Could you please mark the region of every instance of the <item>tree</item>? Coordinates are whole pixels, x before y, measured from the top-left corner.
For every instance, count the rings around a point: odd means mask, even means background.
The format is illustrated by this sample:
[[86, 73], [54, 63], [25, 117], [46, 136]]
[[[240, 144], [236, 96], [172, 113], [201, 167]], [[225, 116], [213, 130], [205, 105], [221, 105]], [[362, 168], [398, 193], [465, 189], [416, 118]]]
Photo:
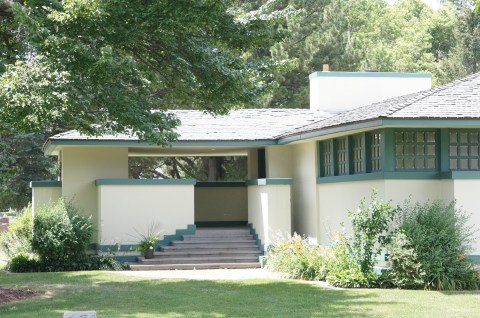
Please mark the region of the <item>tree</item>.
[[456, 27], [457, 19], [454, 7], [445, 5], [438, 11], [433, 10], [419, 0], [401, 0], [390, 6], [384, 0], [323, 0], [319, 1], [297, 0], [290, 0], [289, 3], [298, 10], [297, 14], [289, 16], [284, 26], [288, 31], [288, 36], [282, 41], [274, 45], [271, 50], [273, 57], [279, 60], [291, 59], [293, 65], [291, 69], [277, 78], [280, 84], [270, 97], [268, 107], [306, 108], [309, 104], [308, 96], [308, 74], [322, 69], [322, 64], [329, 64], [332, 71], [363, 71], [368, 70], [410, 72], [429, 72], [433, 74], [434, 86], [458, 78], [458, 73], [446, 71], [445, 61], [451, 58], [457, 41]]
[[31, 199], [31, 190], [29, 185], [31, 180], [49, 180], [56, 176], [55, 165], [53, 158], [44, 156], [42, 150], [42, 145], [46, 137], [44, 134], [38, 134], [28, 133], [30, 134], [0, 135], [0, 210], [11, 208], [19, 209], [25, 207]]
[[77, 0], [55, 1], [38, 0], [22, 1], [0, 0], [1, 37], [0, 58], [0, 121], [14, 129], [25, 131], [41, 131], [58, 125], [93, 135], [111, 133], [131, 132], [142, 139], [164, 145], [176, 137], [173, 128], [179, 123], [174, 116], [164, 111], [170, 108], [186, 107], [202, 109], [214, 113], [225, 113], [233, 107], [254, 103], [269, 86], [274, 65], [268, 58], [248, 59], [248, 51], [269, 47], [281, 37], [274, 25], [280, 13], [271, 11], [271, 0], [254, 12], [244, 12], [241, 1], [229, 0], [157, 0], [151, 1], [95, 0]]

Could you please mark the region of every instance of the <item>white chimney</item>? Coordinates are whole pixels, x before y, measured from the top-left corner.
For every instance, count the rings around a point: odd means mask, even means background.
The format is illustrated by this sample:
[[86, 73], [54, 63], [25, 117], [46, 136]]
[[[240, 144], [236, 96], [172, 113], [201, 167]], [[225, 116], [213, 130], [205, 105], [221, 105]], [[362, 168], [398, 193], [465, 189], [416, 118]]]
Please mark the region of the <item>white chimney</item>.
[[407, 73], [385, 72], [334, 72], [328, 71], [328, 65], [323, 66], [324, 71], [310, 74], [310, 109], [337, 113], [384, 100], [390, 98], [426, 90], [431, 88], [431, 74], [425, 73]]

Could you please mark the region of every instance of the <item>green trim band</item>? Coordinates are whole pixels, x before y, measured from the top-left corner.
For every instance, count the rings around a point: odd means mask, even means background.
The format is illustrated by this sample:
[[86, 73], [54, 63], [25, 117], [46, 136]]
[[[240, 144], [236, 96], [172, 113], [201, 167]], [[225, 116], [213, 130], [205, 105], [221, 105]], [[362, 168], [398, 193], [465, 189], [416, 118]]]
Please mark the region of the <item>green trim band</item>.
[[96, 186], [109, 185], [195, 185], [197, 181], [194, 179], [98, 179], [94, 181]]
[[[155, 246], [155, 250], [158, 250], [160, 246], [170, 245], [171, 241], [176, 240], [181, 240], [183, 235], [194, 235], [196, 230], [196, 224], [189, 224], [186, 229], [177, 229], [175, 234], [169, 235], [165, 235], [163, 239], [158, 241]], [[103, 252], [123, 252], [136, 251], [137, 244], [130, 244], [108, 245], [99, 245], [95, 243], [91, 243], [93, 244], [89, 244], [88, 249]]]
[[365, 131], [374, 129], [395, 127], [400, 128], [480, 128], [480, 119], [410, 119], [386, 119], [374, 118], [361, 122], [355, 122], [347, 123], [332, 127], [323, 128], [295, 135], [279, 138], [277, 143], [280, 145], [286, 144], [297, 141], [314, 138], [318, 138], [341, 133], [349, 134], [354, 130], [365, 130]]
[[60, 181], [55, 181], [51, 180], [53, 181], [32, 181], [30, 182], [30, 186], [31, 188], [42, 187], [62, 187], [62, 182]]
[[431, 171], [417, 171], [413, 172], [407, 171], [397, 171], [393, 172], [383, 172], [367, 173], [348, 175], [343, 175], [327, 177], [321, 177], [317, 178], [316, 183], [318, 184], [342, 182], [377, 180], [422, 180], [420, 179], [429, 180], [456, 179], [480, 179], [480, 171], [451, 171], [447, 172]]
[[216, 188], [217, 187], [244, 187], [246, 186], [245, 181], [235, 182], [237, 181], [228, 181], [212, 182], [198, 181], [195, 186], [198, 187], [212, 187]]
[[377, 77], [384, 78], [390, 77], [399, 78], [432, 78], [432, 75], [429, 73], [411, 73], [389, 72], [331, 72], [323, 72], [317, 71], [309, 75], [309, 79], [311, 80], [318, 77], [362, 77], [379, 78]]
[[254, 228], [252, 223], [247, 223], [247, 228], [251, 229], [250, 230], [250, 234], [253, 235], [253, 239], [255, 240], [257, 245], [259, 248], [261, 252], [265, 253], [267, 250], [265, 246], [263, 245], [261, 240], [256, 232], [255, 228]]
[[249, 186], [255, 185], [259, 186], [270, 185], [293, 185], [293, 179], [291, 178], [266, 178], [264, 179], [255, 179], [247, 180], [246, 183]]
[[466, 259], [472, 262], [472, 263], [479, 264], [480, 264], [480, 255], [465, 255]]
[[[158, 145], [134, 140], [109, 140], [87, 139], [75, 140], [53, 139], [49, 139], [43, 147], [44, 152], [49, 153], [51, 148], [57, 146], [107, 146], [130, 147], [144, 147], [148, 146], [155, 147], [162, 147]], [[260, 140], [223, 140], [201, 141], [178, 141], [171, 144], [171, 147], [188, 147], [193, 146], [218, 147], [241, 146], [262, 146], [275, 145], [277, 144], [276, 140], [266, 139]]]

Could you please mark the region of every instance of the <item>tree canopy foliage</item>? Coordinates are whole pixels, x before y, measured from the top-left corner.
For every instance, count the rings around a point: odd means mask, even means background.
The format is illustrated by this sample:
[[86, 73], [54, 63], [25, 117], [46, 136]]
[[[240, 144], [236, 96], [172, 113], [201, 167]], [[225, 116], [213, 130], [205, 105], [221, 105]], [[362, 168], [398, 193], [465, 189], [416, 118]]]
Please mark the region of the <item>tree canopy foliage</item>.
[[164, 145], [176, 138], [172, 130], [178, 122], [174, 116], [164, 111], [170, 108], [186, 107], [202, 109], [214, 113], [225, 113], [231, 108], [255, 102], [268, 86], [274, 65], [268, 58], [249, 59], [247, 53], [257, 49], [270, 47], [280, 37], [280, 32], [273, 27], [277, 14], [267, 15], [269, 2], [255, 11], [245, 13], [240, 2], [232, 0], [156, 0], [152, 1], [94, 0], [67, 0], [63, 1], [31, 0], [22, 1], [0, 0], [1, 35], [3, 40], [0, 46], [0, 121], [15, 130], [39, 131], [58, 126], [72, 128], [92, 135], [130, 131], [142, 139]]

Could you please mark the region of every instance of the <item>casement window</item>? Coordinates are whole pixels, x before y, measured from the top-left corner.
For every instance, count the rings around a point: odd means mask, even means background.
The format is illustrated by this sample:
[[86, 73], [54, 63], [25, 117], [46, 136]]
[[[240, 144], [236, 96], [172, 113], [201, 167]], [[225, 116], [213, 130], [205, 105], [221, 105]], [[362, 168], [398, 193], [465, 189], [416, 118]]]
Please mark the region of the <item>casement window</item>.
[[412, 171], [421, 170], [437, 170], [437, 133], [434, 131], [417, 131], [419, 130], [411, 131], [406, 130], [404, 131], [395, 131], [394, 137], [395, 139], [395, 170], [408, 170]]
[[323, 177], [339, 177], [338, 181], [365, 180], [383, 178], [392, 178], [401, 179], [404, 175], [406, 179], [437, 178], [443, 178], [449, 176], [448, 172], [460, 171], [454, 175], [462, 178], [461, 171], [480, 171], [480, 129], [408, 129], [386, 128], [385, 129], [356, 134], [322, 141], [318, 143], [319, 158], [319, 182], [336, 182], [335, 179], [328, 179], [320, 180]]
[[349, 174], [349, 161], [348, 142], [348, 138], [346, 137], [342, 137], [344, 138], [339, 138], [334, 141], [336, 141], [337, 164], [336, 163], [338, 174], [339, 175], [344, 175]]
[[[320, 177], [338, 176], [356, 174], [362, 174], [368, 171], [381, 171], [382, 167], [382, 132], [367, 133], [369, 134], [364, 133], [327, 140], [319, 142], [319, 167]], [[366, 142], [367, 138], [371, 138], [370, 142]], [[368, 153], [370, 159], [367, 160]]]
[[450, 170], [479, 170], [479, 130], [451, 130], [449, 133], [449, 166]]
[[321, 156], [321, 176], [333, 176], [334, 174], [333, 149], [333, 139], [321, 142]]
[[370, 171], [373, 172], [377, 172], [382, 171], [382, 133], [380, 132], [373, 132], [369, 134], [370, 136], [370, 147], [369, 151], [371, 152], [370, 167]]
[[364, 173], [366, 172], [365, 163], [365, 134], [359, 134], [351, 136], [352, 148], [352, 157], [353, 173], [356, 174], [360, 173]]

